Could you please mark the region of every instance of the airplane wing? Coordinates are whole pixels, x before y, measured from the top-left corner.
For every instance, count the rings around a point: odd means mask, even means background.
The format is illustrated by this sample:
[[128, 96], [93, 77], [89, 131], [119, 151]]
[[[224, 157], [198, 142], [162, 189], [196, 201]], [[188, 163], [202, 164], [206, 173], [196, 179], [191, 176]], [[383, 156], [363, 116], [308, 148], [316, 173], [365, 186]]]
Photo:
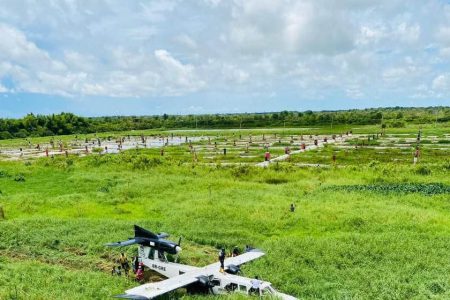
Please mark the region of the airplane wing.
[[234, 257], [232, 257], [226, 258], [224, 262], [225, 268], [230, 265], [234, 265], [238, 266], [240, 265], [259, 258], [266, 254], [260, 250], [256, 249], [254, 249]]
[[[225, 270], [228, 269], [228, 266], [233, 265], [238, 266], [261, 257], [262, 256], [266, 254], [260, 250], [256, 249], [254, 249], [237, 256], [225, 258], [224, 264], [225, 268]], [[220, 266], [220, 262], [217, 262], [206, 266], [205, 269], [207, 269], [210, 271], [214, 271], [219, 270]]]
[[[128, 290], [124, 294], [115, 296], [118, 298], [140, 300], [145, 300], [152, 299], [156, 297], [198, 281], [200, 276], [208, 276], [212, 275], [217, 276], [225, 276], [219, 272], [220, 263], [214, 263], [205, 267], [196, 269], [174, 277], [158, 282], [144, 284]], [[225, 259], [225, 269], [231, 265], [240, 265], [258, 258], [264, 255], [265, 253], [259, 250], [255, 249], [237, 256]]]
[[151, 283], [144, 284], [128, 290], [124, 294], [115, 296], [117, 298], [129, 299], [142, 300], [152, 299], [156, 297], [198, 281], [198, 276], [203, 274], [196, 274], [200, 272], [193, 271], [187, 273], [170, 278], [159, 282]]

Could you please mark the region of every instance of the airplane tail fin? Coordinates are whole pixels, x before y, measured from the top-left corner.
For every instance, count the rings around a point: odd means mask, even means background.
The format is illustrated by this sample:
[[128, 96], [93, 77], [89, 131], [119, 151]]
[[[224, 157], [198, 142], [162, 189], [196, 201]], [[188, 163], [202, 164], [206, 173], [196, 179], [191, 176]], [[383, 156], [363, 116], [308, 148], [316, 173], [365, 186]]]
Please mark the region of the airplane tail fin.
[[148, 238], [157, 239], [159, 238], [158, 235], [154, 234], [154, 233], [136, 225], [134, 225], [135, 238], [137, 237]]

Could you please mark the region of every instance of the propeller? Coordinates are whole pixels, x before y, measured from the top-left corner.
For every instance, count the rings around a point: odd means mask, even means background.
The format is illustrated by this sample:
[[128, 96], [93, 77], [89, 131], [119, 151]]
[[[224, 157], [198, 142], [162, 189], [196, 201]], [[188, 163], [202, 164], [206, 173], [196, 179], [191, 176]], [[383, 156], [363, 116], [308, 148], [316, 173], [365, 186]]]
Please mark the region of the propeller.
[[179, 254], [180, 253], [182, 249], [180, 245], [181, 245], [181, 240], [182, 238], [180, 237], [176, 246], [175, 245], [176, 254], [175, 258], [175, 262], [178, 262]]
[[211, 294], [214, 294], [214, 292], [212, 288], [216, 285], [212, 284], [212, 280], [214, 279], [214, 275], [207, 276], [203, 275], [198, 277], [197, 278], [199, 282], [202, 286], [206, 287]]

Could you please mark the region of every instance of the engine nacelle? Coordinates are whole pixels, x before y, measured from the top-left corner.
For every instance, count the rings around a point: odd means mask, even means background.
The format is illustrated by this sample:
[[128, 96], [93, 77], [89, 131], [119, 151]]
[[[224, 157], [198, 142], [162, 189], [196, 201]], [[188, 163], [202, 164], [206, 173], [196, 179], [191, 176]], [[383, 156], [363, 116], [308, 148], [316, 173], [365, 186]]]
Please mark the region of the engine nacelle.
[[240, 272], [240, 268], [238, 266], [231, 264], [232, 265], [228, 265], [226, 271], [227, 273], [235, 275]]
[[197, 278], [198, 280], [198, 282], [201, 286], [209, 288], [210, 286], [210, 278], [207, 276], [202, 275]]

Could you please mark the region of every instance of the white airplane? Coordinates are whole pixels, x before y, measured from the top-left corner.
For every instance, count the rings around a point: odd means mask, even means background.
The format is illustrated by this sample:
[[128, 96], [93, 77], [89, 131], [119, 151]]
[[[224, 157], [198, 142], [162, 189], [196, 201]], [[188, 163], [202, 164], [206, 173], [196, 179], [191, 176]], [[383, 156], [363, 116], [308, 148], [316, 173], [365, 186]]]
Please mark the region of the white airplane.
[[[134, 225], [135, 237], [127, 241], [106, 244], [109, 246], [126, 246], [134, 244], [139, 244], [139, 261], [148, 268], [155, 271], [168, 278], [162, 281], [144, 284], [128, 290], [123, 294], [114, 296], [118, 298], [142, 300], [152, 299], [156, 297], [178, 289], [184, 287], [190, 292], [208, 292], [214, 294], [227, 294], [231, 293], [252, 294], [269, 298], [272, 297], [287, 300], [294, 300], [298, 298], [277, 291], [272, 287], [270, 282], [262, 281], [236, 275], [240, 270], [239, 266], [245, 263], [257, 259], [265, 254], [259, 250], [254, 249], [237, 256], [226, 258], [224, 262], [224, 272], [220, 272], [220, 262], [214, 263], [204, 267], [196, 267], [167, 261], [166, 253], [178, 255], [181, 251], [180, 243], [181, 239], [176, 243], [163, 239], [170, 235], [163, 233], [157, 235], [136, 225]], [[260, 286], [256, 290], [254, 286]]]

